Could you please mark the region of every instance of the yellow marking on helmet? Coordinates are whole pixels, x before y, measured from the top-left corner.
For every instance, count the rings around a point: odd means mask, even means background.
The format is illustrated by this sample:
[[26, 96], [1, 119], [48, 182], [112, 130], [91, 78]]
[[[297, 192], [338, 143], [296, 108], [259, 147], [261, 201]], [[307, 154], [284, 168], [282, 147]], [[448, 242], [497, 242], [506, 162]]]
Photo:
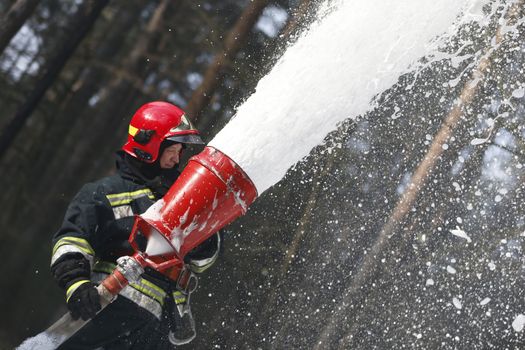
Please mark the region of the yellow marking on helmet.
[[129, 127], [129, 133], [131, 136], [135, 136], [137, 133], [139, 129], [135, 127], [130, 124]]

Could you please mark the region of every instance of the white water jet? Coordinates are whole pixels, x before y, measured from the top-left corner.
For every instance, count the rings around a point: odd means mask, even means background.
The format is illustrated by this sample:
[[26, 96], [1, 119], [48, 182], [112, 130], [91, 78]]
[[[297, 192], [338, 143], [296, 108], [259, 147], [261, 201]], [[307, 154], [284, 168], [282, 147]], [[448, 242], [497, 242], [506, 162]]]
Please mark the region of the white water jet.
[[229, 123], [209, 144], [231, 157], [245, 171], [255, 184], [260, 194], [280, 180], [289, 168], [306, 156], [312, 148], [321, 143], [326, 135], [337, 127], [338, 123], [348, 118], [354, 118], [370, 109], [372, 99], [395, 84], [401, 74], [406, 73], [410, 65], [436, 48], [430, 41], [447, 31], [465, 9], [470, 10], [465, 17], [471, 19], [479, 15], [479, 10], [485, 1], [475, 0], [370, 0], [340, 2], [337, 8], [318, 23], [314, 24], [297, 42], [287, 50], [270, 73], [260, 81], [254, 94], [238, 108], [236, 115]]

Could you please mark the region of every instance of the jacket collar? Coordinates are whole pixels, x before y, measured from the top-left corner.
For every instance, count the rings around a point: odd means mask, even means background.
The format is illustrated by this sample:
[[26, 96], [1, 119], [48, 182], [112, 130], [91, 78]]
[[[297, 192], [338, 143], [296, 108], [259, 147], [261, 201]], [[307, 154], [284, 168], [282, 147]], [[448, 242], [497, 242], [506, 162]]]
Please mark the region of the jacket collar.
[[165, 194], [181, 173], [176, 168], [172, 169], [161, 169], [157, 162], [150, 164], [145, 163], [135, 159], [123, 151], [118, 151], [116, 154], [116, 167], [119, 174], [122, 178], [129, 180], [140, 185], [144, 185], [151, 189], [155, 196], [155, 197], [159, 198], [165, 195]]

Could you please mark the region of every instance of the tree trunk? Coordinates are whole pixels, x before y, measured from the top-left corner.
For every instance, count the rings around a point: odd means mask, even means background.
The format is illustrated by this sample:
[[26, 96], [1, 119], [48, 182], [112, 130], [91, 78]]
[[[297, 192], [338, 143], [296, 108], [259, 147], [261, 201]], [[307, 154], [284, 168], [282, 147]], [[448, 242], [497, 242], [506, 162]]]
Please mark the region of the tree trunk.
[[[122, 140], [118, 135], [127, 135], [127, 127], [131, 117], [131, 113], [147, 98], [143, 93], [143, 88], [144, 82], [150, 71], [157, 71], [157, 67], [154, 62], [146, 64], [146, 57], [157, 51], [162, 28], [163, 20], [169, 7], [176, 11], [178, 7], [174, 8], [172, 0], [161, 0], [147, 26], [145, 35], [141, 36], [131, 53], [128, 61], [124, 62], [123, 70], [129, 72], [135, 72], [134, 84], [129, 81], [127, 77], [119, 76], [110, 85], [105, 98], [109, 105], [109, 110], [104, 111], [107, 116], [130, 116], [123, 118], [113, 118], [114, 128], [107, 130], [107, 124], [102, 123], [101, 128], [101, 132], [109, 132], [107, 136], [114, 142], [106, 142], [101, 154], [110, 154], [121, 145]], [[107, 157], [99, 157], [95, 154], [91, 153], [94, 159], [98, 160], [98, 166], [91, 167], [87, 166], [86, 174], [91, 174], [92, 178], [99, 175], [99, 169], [107, 169], [106, 172], [113, 171], [114, 165], [114, 160], [112, 159], [108, 162]], [[114, 103], [116, 101], [123, 101], [120, 105]], [[79, 165], [86, 166], [85, 162], [80, 162]], [[117, 135], [114, 130], [118, 131]], [[119, 96], [123, 96], [121, 100]]]
[[[71, 161], [71, 151], [86, 139], [88, 143], [91, 136], [86, 138], [85, 125], [93, 123], [101, 117], [94, 118], [90, 115], [93, 109], [89, 107], [89, 100], [105, 87], [111, 85], [110, 81], [114, 78], [115, 70], [90, 61], [85, 68], [73, 82], [69, 92], [60, 102], [59, 119], [42, 142], [42, 154], [53, 156], [49, 159], [38, 159], [35, 166], [40, 169], [47, 169], [40, 176], [40, 185], [36, 190], [39, 195], [44, 196], [50, 193], [50, 185], [56, 181], [57, 175], [54, 169], [69, 168], [66, 164]], [[112, 25], [105, 38], [96, 49], [97, 55], [94, 60], [102, 62], [112, 62], [122, 52], [129, 49], [125, 44], [126, 31], [131, 30], [140, 20], [140, 6], [131, 6], [129, 4], [115, 10], [119, 12], [119, 16]], [[73, 183], [72, 188], [78, 188], [77, 177], [60, 179], [65, 184]], [[70, 187], [66, 185], [61, 189]]]
[[[321, 333], [315, 346], [318, 350], [329, 347], [337, 329], [338, 323], [347, 312], [347, 307], [352, 304], [356, 304], [366, 292], [363, 288], [367, 282], [372, 280], [378, 271], [377, 259], [381, 254], [392, 236], [403, 222], [416, 200], [421, 189], [426, 185], [427, 181], [443, 151], [443, 145], [448, 142], [469, 104], [474, 100], [485, 75], [491, 64], [491, 57], [495, 50], [491, 46], [482, 58], [473, 73], [473, 78], [466, 83], [459, 97], [458, 101], [446, 118], [441, 128], [436, 135], [430, 148], [413, 175], [409, 185], [401, 197], [385, 225], [383, 227], [378, 237], [363, 259], [360, 269], [353, 279], [350, 285], [344, 292], [340, 303], [340, 307], [335, 309]], [[339, 347], [344, 349], [351, 339], [352, 334], [348, 334], [339, 342]], [[502, 40], [501, 27], [499, 27], [496, 34], [496, 45], [500, 44]], [[520, 3], [516, 3], [510, 11], [511, 16], [519, 9]]]
[[41, 0], [17, 0], [10, 8], [6, 14], [0, 19], [0, 54], [2, 53], [19, 30], [30, 16]]
[[[427, 216], [429, 214], [420, 210], [409, 214], [411, 221], [405, 232], [409, 233], [418, 232], [436, 232], [438, 226], [445, 225], [444, 221], [453, 213], [456, 216], [461, 216], [456, 207], [458, 203], [451, 203], [445, 200], [454, 195], [455, 189], [450, 184], [452, 180], [439, 182], [437, 188], [427, 189], [419, 195], [426, 200], [416, 205], [420, 208], [424, 208], [430, 206], [430, 202], [443, 203], [447, 203], [448, 206], [435, 209], [432, 217], [428, 217], [420, 221], [421, 216]], [[391, 271], [404, 269], [407, 265], [415, 267], [418, 261], [428, 261], [432, 260], [432, 254], [439, 250], [437, 243], [442, 239], [434, 236], [428, 238], [426, 249], [413, 250], [412, 244], [414, 236], [405, 236], [402, 240], [395, 243], [395, 249], [383, 248], [388, 251], [387, 265], [390, 269], [381, 271], [374, 275], [375, 287], [380, 288], [383, 276], [391, 276]], [[465, 166], [456, 177], [456, 181], [460, 182], [460, 179], [477, 179], [480, 175], [482, 167], [481, 164], [486, 149], [488, 145], [478, 146], [471, 155]], [[349, 347], [348, 344], [351, 335], [355, 337], [357, 333], [363, 325], [361, 320], [366, 318], [370, 313], [374, 306], [372, 305], [363, 303], [359, 309], [353, 309], [352, 318], [352, 323], [350, 329], [346, 332], [347, 336], [343, 341], [340, 348], [344, 349]], [[450, 163], [445, 161], [440, 161], [441, 169], [435, 172], [441, 174], [450, 173]], [[452, 151], [448, 149], [450, 155], [458, 155], [457, 150]], [[430, 227], [421, 227], [421, 222], [427, 223]], [[417, 252], [418, 256], [414, 256], [414, 252]], [[466, 127], [464, 131], [469, 130]]]
[[64, 66], [74, 52], [77, 47], [87, 34], [100, 14], [104, 7], [108, 4], [109, 0], [86, 0], [82, 5], [72, 20], [72, 22], [75, 26], [71, 33], [56, 51], [56, 55], [50, 58], [43, 69], [44, 73], [28, 96], [24, 103], [18, 109], [14, 116], [7, 125], [0, 136], [0, 158], [5, 154], [28, 119], [48, 89], [56, 79]]
[[[75, 174], [73, 178], [65, 180], [59, 193], [50, 191], [50, 186], [61, 171], [68, 166], [62, 154], [67, 153], [64, 142], [75, 129], [83, 129], [84, 134], [76, 138], [78, 143], [89, 129], [79, 125], [81, 112], [92, 113], [93, 109], [88, 106], [88, 101], [103, 84], [109, 75], [105, 68], [94, 66], [88, 57], [78, 75], [67, 78], [61, 73], [58, 83], [68, 85], [68, 94], [60, 100], [60, 106], [45, 113], [57, 114], [49, 127], [44, 133], [35, 135], [31, 126], [31, 137], [38, 137], [36, 142], [40, 145], [36, 150], [32, 149], [28, 154], [20, 152], [9, 152], [8, 157], [24, 160], [15, 162], [12, 167], [5, 161], [4, 174], [11, 184], [0, 197], [5, 209], [0, 222], [10, 229], [0, 240], [3, 244], [0, 253], [5, 259], [1, 270], [5, 273], [16, 270], [17, 274], [0, 285], [0, 289], [13, 288], [20, 291], [12, 303], [4, 306], [3, 311], [6, 315], [12, 315], [8, 321], [0, 322], [0, 328], [8, 330], [12, 340], [27, 335], [27, 329], [34, 329], [36, 324], [50, 320], [59, 309], [55, 310], [57, 298], [53, 299], [50, 295], [34, 293], [38, 281], [42, 283], [42, 288], [50, 288], [50, 293], [56, 293], [56, 288], [48, 277], [48, 250], [50, 237], [59, 223], [65, 209], [68, 184], [75, 184], [68, 191], [76, 191], [79, 174]], [[104, 41], [97, 42], [93, 51], [97, 58], [104, 61], [114, 59], [122, 48], [127, 33], [140, 19], [140, 7], [127, 4], [113, 10], [120, 13], [111, 26], [112, 31], [107, 33]], [[21, 310], [34, 309], [39, 318], [28, 321]], [[36, 280], [34, 270], [35, 264], [40, 264], [44, 276], [43, 280]], [[20, 253], [32, 257], [31, 264], [20, 265]], [[43, 117], [42, 104], [49, 105], [48, 98], [44, 97], [36, 114]], [[90, 35], [78, 48], [83, 50], [94, 37]], [[22, 309], [16, 300], [30, 300]], [[38, 181], [34, 181], [35, 170], [38, 174]], [[28, 135], [28, 130], [24, 129], [21, 134]], [[20, 163], [30, 163], [31, 167], [21, 165]], [[72, 84], [64, 83], [72, 78]], [[74, 71], [68, 66], [67, 71]], [[96, 116], [90, 115], [92, 121]], [[75, 66], [81, 66], [75, 61]], [[55, 91], [56, 84], [51, 89]], [[78, 51], [74, 54], [78, 57]]]
[[[172, 0], [161, 0], [148, 22], [146, 28], [134, 45], [126, 60], [122, 63], [121, 67], [99, 93], [100, 103], [99, 112], [106, 117], [93, 118], [89, 128], [92, 136], [83, 138], [83, 130], [77, 129], [66, 141], [66, 151], [70, 155], [66, 158], [68, 163], [63, 172], [54, 177], [50, 193], [58, 193], [64, 181], [74, 178], [76, 174], [83, 174], [86, 178], [100, 176], [100, 169], [108, 169], [104, 164], [111, 165], [114, 161], [105, 157], [98, 157], [97, 154], [110, 154], [120, 140], [118, 135], [125, 134], [130, 117], [121, 117], [128, 114], [136, 107], [137, 102], [141, 100], [141, 87], [150, 67], [146, 65], [146, 57], [154, 46], [155, 39], [157, 39], [161, 28], [163, 15]], [[91, 143], [96, 134], [102, 140], [115, 140], [102, 143], [96, 147]], [[84, 159], [91, 159], [96, 160], [87, 164]], [[133, 75], [123, 74], [123, 72], [133, 72]], [[84, 139], [84, 142], [78, 142], [79, 138]]]
[[256, 22], [269, 1], [267, 0], [253, 0], [245, 9], [233, 27], [225, 38], [223, 50], [216, 55], [212, 63], [205, 72], [203, 80], [199, 87], [193, 93], [185, 109], [190, 118], [199, 123], [199, 128], [205, 131], [211, 122], [205, 119], [199, 120], [201, 111], [208, 105], [213, 94], [222, 81], [223, 72], [242, 47]]

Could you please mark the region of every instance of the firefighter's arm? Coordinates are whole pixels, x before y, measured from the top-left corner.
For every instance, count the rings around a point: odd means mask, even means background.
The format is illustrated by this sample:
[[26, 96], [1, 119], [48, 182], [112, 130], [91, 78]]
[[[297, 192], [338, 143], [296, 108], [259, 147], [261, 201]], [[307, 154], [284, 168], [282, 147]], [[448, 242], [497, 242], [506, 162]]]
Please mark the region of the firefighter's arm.
[[99, 224], [111, 216], [106, 217], [108, 212], [98, 190], [93, 185], [89, 184], [82, 188], [69, 205], [62, 226], [54, 236], [51, 263], [51, 271], [59, 286], [65, 290], [67, 305], [74, 318], [82, 317], [84, 319], [92, 318], [100, 308], [99, 297], [94, 285], [91, 281], [91, 269], [96, 252], [93, 248]]
[[62, 225], [53, 238], [53, 248], [51, 262], [51, 266], [63, 256], [68, 254], [75, 253], [79, 254], [89, 261], [92, 266], [96, 253], [94, 247], [96, 247], [99, 239], [98, 234], [100, 227], [109, 221], [113, 219], [113, 213], [104, 195], [103, 190], [94, 184], [87, 184], [81, 188], [68, 207]]
[[191, 251], [187, 254], [184, 260], [190, 267], [193, 272], [198, 273], [202, 273], [213, 265], [217, 259], [220, 251], [222, 238], [220, 233], [217, 233], [209, 238]]

